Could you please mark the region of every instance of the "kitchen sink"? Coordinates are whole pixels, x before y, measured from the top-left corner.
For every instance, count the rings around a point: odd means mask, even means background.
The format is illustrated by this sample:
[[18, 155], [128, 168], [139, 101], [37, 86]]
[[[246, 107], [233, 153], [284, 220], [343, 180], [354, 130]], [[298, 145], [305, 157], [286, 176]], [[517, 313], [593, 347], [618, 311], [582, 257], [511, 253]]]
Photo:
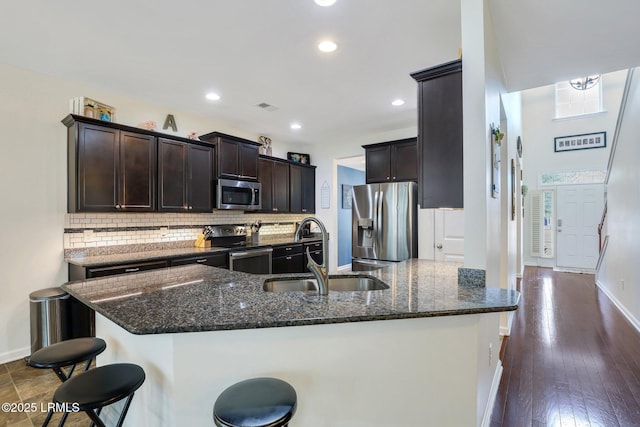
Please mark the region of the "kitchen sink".
[[[347, 276], [333, 277], [329, 276], [328, 283], [329, 291], [345, 292], [360, 291], [372, 291], [389, 289], [389, 286], [377, 279], [369, 276]], [[318, 291], [318, 288], [316, 279], [310, 278], [290, 279], [292, 278], [275, 278], [264, 280], [263, 290], [267, 292], [273, 292]]]

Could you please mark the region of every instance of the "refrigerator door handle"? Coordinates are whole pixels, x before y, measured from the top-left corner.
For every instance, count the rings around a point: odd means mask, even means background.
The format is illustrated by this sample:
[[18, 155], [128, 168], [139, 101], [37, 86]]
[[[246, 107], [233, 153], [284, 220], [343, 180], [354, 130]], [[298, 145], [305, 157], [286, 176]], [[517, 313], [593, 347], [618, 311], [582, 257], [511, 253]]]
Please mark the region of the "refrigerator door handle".
[[379, 197], [379, 192], [375, 190], [374, 194], [373, 215], [373, 220], [372, 229], [370, 230], [371, 234], [373, 251], [374, 257], [377, 256], [378, 250], [377, 231], [379, 226], [378, 221], [378, 213], [377, 209]]
[[376, 214], [377, 218], [376, 240], [379, 248], [382, 247], [383, 239], [383, 226], [384, 228], [383, 219], [383, 201], [384, 195], [383, 191], [380, 191], [378, 199], [376, 208], [378, 209]]

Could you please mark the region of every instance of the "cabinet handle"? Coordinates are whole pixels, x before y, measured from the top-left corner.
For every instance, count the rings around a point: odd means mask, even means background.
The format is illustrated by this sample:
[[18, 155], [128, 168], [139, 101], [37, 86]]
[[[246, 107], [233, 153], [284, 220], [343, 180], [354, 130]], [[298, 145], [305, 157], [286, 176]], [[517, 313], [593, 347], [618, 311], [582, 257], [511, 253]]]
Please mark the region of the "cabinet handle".
[[285, 257], [286, 260], [290, 260], [293, 258], [290, 256]]
[[132, 272], [136, 272], [140, 270], [140, 268], [129, 268], [125, 269], [125, 272], [128, 273]]
[[393, 176], [393, 180], [397, 179], [395, 178], [397, 177]]
[[290, 247], [285, 248], [286, 251], [290, 251], [294, 248]]
[[389, 180], [390, 178], [391, 177], [387, 176], [386, 179]]
[[302, 209], [302, 212], [307, 212], [307, 209]]
[[122, 206], [118, 204], [114, 207], [117, 209], [120, 209], [121, 207]]
[[278, 211], [278, 208], [272, 208], [273, 211]]
[[189, 206], [188, 209], [191, 210], [194, 208], [191, 206]]
[[203, 263], [207, 261], [207, 259], [199, 259], [195, 261], [198, 263]]

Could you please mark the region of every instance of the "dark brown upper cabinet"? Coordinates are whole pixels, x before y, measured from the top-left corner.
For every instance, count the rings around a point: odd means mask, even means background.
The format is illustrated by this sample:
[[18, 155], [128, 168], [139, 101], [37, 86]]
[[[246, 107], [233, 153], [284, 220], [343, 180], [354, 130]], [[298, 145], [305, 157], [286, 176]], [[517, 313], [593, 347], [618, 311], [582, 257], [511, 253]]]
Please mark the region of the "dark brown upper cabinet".
[[70, 115], [63, 120], [68, 129], [68, 212], [141, 212], [154, 211], [156, 207], [156, 140], [155, 136], [129, 129], [121, 129], [96, 120]]
[[421, 208], [463, 208], [463, 138], [462, 89], [462, 60], [456, 60], [410, 74], [418, 82], [418, 140], [419, 162], [419, 201]]
[[217, 158], [216, 162], [217, 168], [217, 176], [223, 178], [231, 178], [249, 180], [258, 180], [258, 154], [259, 143], [228, 135], [218, 132], [214, 132], [201, 136], [199, 139], [217, 144]]
[[193, 143], [188, 143], [165, 138], [158, 138], [158, 165], [159, 170], [158, 191], [158, 210], [166, 212], [211, 212], [213, 209], [214, 147], [210, 145], [201, 145]]
[[306, 214], [315, 213], [315, 166], [311, 166], [294, 164], [289, 164], [290, 180], [290, 213], [304, 213]]
[[404, 181], [418, 181], [417, 138], [408, 138], [408, 139], [365, 145], [365, 167], [366, 183], [374, 183]]
[[289, 197], [290, 193], [289, 178], [289, 163], [283, 160], [269, 157], [260, 156], [258, 163], [258, 179], [261, 184], [262, 198], [262, 212], [283, 213], [289, 212]]

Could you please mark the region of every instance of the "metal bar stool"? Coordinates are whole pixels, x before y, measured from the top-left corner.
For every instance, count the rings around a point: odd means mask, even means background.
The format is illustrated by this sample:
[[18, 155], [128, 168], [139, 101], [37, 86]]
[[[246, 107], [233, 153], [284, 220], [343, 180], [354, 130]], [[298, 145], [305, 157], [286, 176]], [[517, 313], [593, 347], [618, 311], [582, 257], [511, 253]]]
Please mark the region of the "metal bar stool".
[[[63, 383], [67, 381], [73, 373], [78, 363], [86, 362], [84, 371], [88, 370], [95, 357], [101, 353], [106, 349], [106, 345], [105, 341], [99, 338], [90, 337], [67, 340], [41, 348], [33, 353], [27, 360], [27, 365], [35, 368], [44, 369], [52, 369]], [[53, 410], [49, 410], [44, 425], [47, 425], [53, 415]], [[61, 423], [64, 423], [68, 414], [64, 413]], [[66, 374], [61, 368], [69, 368]]]
[[[106, 427], [104, 423], [99, 417], [102, 408], [126, 398], [126, 402], [115, 427], [121, 427], [135, 392], [144, 382], [146, 377], [143, 369], [139, 366], [134, 364], [119, 363], [99, 367], [75, 376], [58, 387], [53, 396], [53, 402], [71, 410], [77, 410], [84, 411], [95, 425], [99, 427]], [[59, 425], [64, 425], [64, 418]], [[43, 427], [47, 426], [48, 421], [43, 424]]]
[[222, 392], [214, 404], [213, 415], [215, 425], [219, 427], [279, 427], [286, 426], [296, 412], [297, 402], [297, 396], [294, 388], [286, 382], [275, 378], [262, 377], [245, 380], [230, 386]]

